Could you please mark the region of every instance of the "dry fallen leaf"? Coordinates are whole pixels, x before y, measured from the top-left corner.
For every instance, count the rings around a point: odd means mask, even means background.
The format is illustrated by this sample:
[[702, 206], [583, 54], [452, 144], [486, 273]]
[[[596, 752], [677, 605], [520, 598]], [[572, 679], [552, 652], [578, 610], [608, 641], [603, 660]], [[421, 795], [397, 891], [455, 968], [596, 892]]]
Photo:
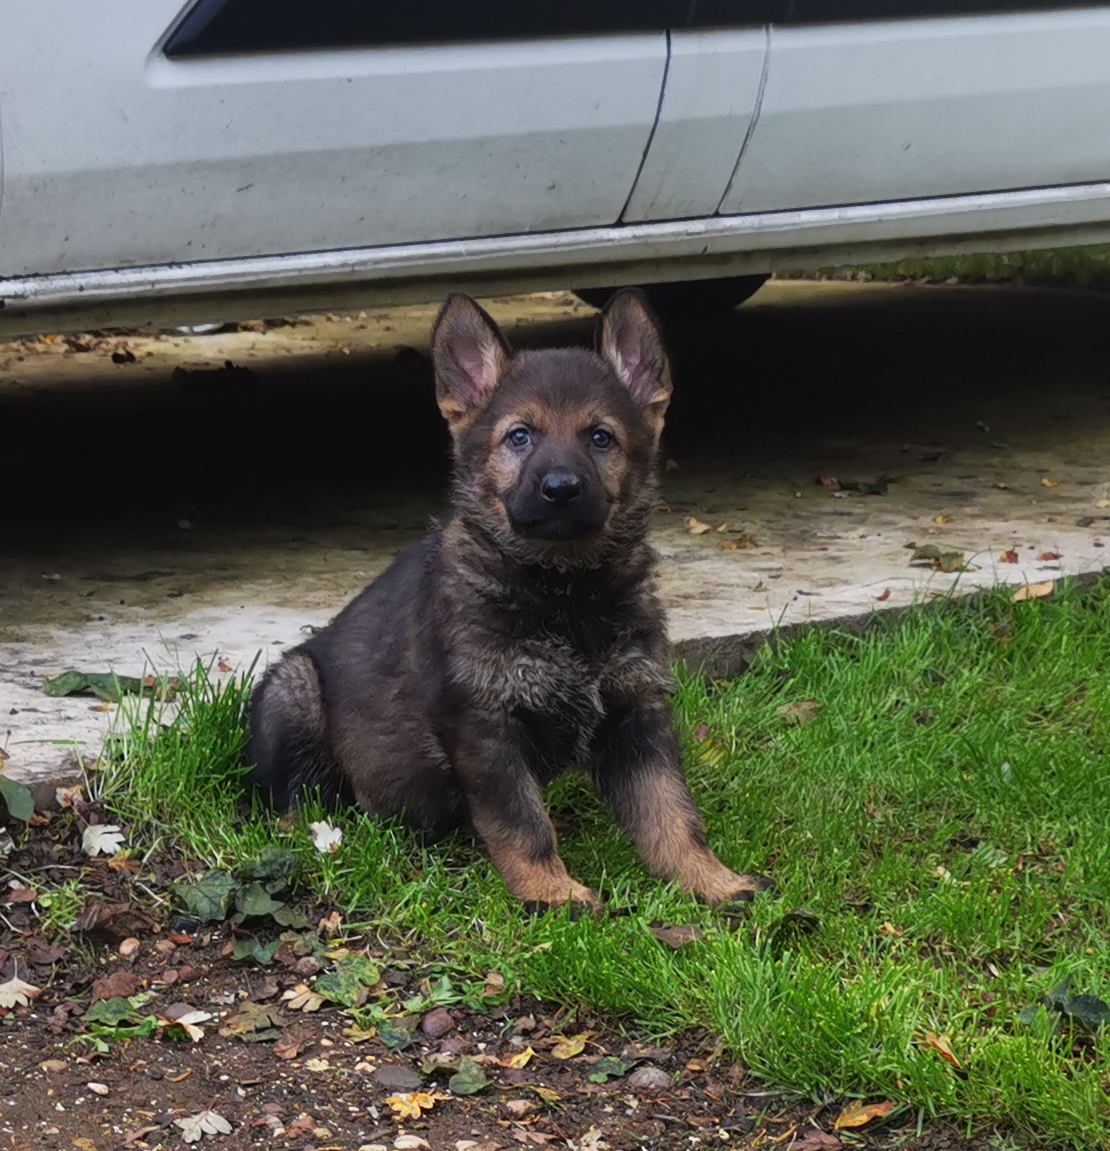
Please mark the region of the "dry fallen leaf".
[[947, 524], [953, 522], [953, 517], [945, 514], [941, 514], [934, 517], [934, 522], [938, 524]]
[[227, 673], [233, 670], [231, 666], [224, 659], [220, 659], [217, 665], [220, 672]]
[[805, 726], [811, 723], [816, 719], [818, 711], [822, 705], [819, 701], [812, 699], [807, 699], [784, 705], [776, 709], [776, 713], [784, 718], [787, 722], [801, 726]]
[[485, 982], [482, 993], [483, 997], [494, 997], [503, 993], [505, 988], [505, 981], [503, 975], [496, 971], [491, 971], [486, 974]]
[[956, 1068], [961, 1068], [961, 1063], [952, 1051], [948, 1037], [943, 1035], [938, 1035], [932, 1031], [926, 1031], [924, 1041], [926, 1046], [936, 1051], [948, 1062]]
[[18, 1005], [26, 1006], [41, 993], [39, 988], [20, 979], [16, 974], [11, 979], [0, 984], [0, 1007], [11, 1009]]
[[531, 1085], [530, 1089], [548, 1104], [553, 1105], [561, 1100], [561, 1095], [553, 1089], [540, 1085]]
[[435, 1105], [435, 1097], [425, 1092], [414, 1092], [392, 1095], [385, 1100], [394, 1113], [394, 1117], [397, 1122], [401, 1122], [406, 1119], [419, 1119], [423, 1111], [430, 1111]]
[[399, 1151], [420, 1151], [424, 1149], [431, 1151], [431, 1145], [424, 1139], [419, 1136], [411, 1134], [405, 1134], [397, 1137], [394, 1141], [393, 1146]]
[[283, 993], [282, 1000], [288, 1003], [290, 1010], [308, 1012], [316, 1011], [323, 1005], [324, 997], [311, 990], [306, 984], [301, 983]]
[[1053, 592], [1055, 585], [1054, 581], [1046, 581], [1042, 583], [1024, 585], [1016, 590], [1013, 595], [1013, 602], [1022, 602], [1047, 596]]
[[1019, 562], [1019, 558], [1018, 553], [1014, 550], [1009, 550], [1000, 554], [999, 561], [1002, 563], [1015, 564]]
[[684, 520], [685, 525], [690, 533], [694, 535], [700, 535], [710, 532], [712, 529], [711, 525], [703, 522], [692, 516], [688, 516]]
[[174, 1125], [182, 1130], [184, 1143], [194, 1143], [200, 1141], [204, 1135], [225, 1134], [230, 1134], [233, 1128], [229, 1122], [216, 1112], [209, 1109], [190, 1116], [174, 1120]]
[[588, 1035], [582, 1033], [569, 1038], [562, 1038], [551, 1050], [552, 1057], [561, 1060], [567, 1060], [579, 1055], [584, 1051]]
[[676, 950], [690, 943], [701, 940], [705, 937], [702, 932], [692, 925], [677, 925], [675, 926], [653, 926], [649, 928], [653, 936], [673, 949]]
[[1053, 551], [1044, 551], [1037, 556], [1038, 561], [1043, 562], [1054, 562], [1060, 560], [1062, 557], [1061, 553]]
[[876, 597], [876, 600], [880, 602], [884, 602], [889, 598], [891, 594], [891, 588], [886, 588], [881, 594]]
[[87, 825], [82, 835], [82, 847], [85, 853], [90, 856], [95, 856], [99, 854], [114, 856], [119, 853], [125, 838], [119, 826], [108, 824]]
[[840, 484], [838, 478], [833, 476], [820, 476], [816, 478], [816, 482], [819, 486], [830, 487], [836, 487]]
[[883, 1117], [891, 1113], [898, 1105], [894, 1102], [884, 1102], [864, 1105], [854, 1099], [843, 1110], [834, 1123], [835, 1130], [863, 1127], [875, 1119]]
[[1043, 477], [1040, 481], [1041, 486], [1048, 488], [1054, 488], [1060, 486], [1060, 482], [1051, 480], [1047, 477]]
[[526, 1049], [508, 1057], [497, 1060], [500, 1067], [513, 1069], [521, 1069], [525, 1067], [531, 1059], [535, 1053], [531, 1047], [527, 1047]]

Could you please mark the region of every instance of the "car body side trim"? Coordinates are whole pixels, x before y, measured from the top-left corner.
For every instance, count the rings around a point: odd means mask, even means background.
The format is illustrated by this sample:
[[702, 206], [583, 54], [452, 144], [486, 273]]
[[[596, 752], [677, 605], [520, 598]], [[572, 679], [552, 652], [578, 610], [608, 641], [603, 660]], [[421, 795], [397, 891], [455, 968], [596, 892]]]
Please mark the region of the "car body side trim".
[[1039, 246], [1049, 246], [1059, 236], [1091, 224], [1110, 234], [1110, 182], [913, 200], [593, 228], [544, 233], [53, 274], [0, 279], [0, 308], [50, 311], [117, 300], [266, 291], [388, 281], [470, 279], [505, 271], [527, 278], [528, 269], [595, 268], [603, 280], [605, 267], [675, 260], [672, 280], [692, 278], [682, 262], [745, 255], [753, 270], [819, 265], [822, 253], [872, 246], [904, 250], [968, 250], [967, 238], [982, 238], [984, 251], [994, 248], [993, 238], [1036, 233]]

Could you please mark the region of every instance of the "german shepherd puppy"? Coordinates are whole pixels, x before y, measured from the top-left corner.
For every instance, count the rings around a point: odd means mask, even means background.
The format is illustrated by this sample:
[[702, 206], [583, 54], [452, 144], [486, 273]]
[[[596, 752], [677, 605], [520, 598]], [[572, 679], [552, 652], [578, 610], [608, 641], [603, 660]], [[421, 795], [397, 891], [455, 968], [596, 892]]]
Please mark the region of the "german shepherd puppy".
[[703, 820], [687, 789], [668, 701], [669, 657], [662, 610], [652, 590], [654, 555], [645, 539], [655, 494], [654, 465], [672, 384], [660, 332], [642, 293], [624, 289], [610, 300], [599, 320], [596, 349], [512, 351], [491, 317], [467, 296], [450, 295], [435, 322], [432, 342], [438, 404], [453, 437], [454, 512], [422, 542], [409, 548], [325, 628], [268, 670], [252, 693], [249, 756], [257, 783], [284, 810], [307, 788], [436, 834], [468, 824], [481, 839], [509, 890], [529, 905], [599, 904], [594, 893], [571, 877], [557, 851], [556, 833], [543, 805], [541, 786], [569, 767], [586, 768], [650, 870], [713, 904], [750, 899], [761, 882], [728, 870], [708, 848]]

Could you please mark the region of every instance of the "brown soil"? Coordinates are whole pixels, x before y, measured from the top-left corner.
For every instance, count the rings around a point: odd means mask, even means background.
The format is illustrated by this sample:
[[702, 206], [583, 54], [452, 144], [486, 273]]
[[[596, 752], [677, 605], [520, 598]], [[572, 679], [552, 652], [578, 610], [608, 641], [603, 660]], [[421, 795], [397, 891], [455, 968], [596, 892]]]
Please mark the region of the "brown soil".
[[[311, 1013], [292, 1010], [283, 993], [311, 980], [318, 963], [287, 945], [267, 968], [230, 958], [231, 927], [183, 927], [149, 896], [185, 870], [181, 860], [147, 860], [140, 880], [122, 860], [89, 859], [78, 850], [79, 830], [100, 817], [95, 807], [78, 803], [78, 810], [34, 819], [28, 838], [7, 860], [12, 874], [0, 892], [0, 984], [15, 975], [41, 990], [29, 1003], [0, 1011], [0, 1146], [23, 1150], [183, 1147], [186, 1132], [175, 1123], [211, 1108], [232, 1130], [202, 1135], [200, 1148], [290, 1148], [320, 1151], [380, 1150], [483, 1151], [520, 1146], [596, 1151], [725, 1147], [820, 1151], [831, 1147], [984, 1150], [987, 1138], [968, 1142], [947, 1126], [934, 1124], [918, 1136], [915, 1114], [902, 1111], [851, 1132], [834, 1133], [844, 1100], [821, 1105], [784, 1097], [694, 1033], [659, 1046], [587, 1016], [519, 997], [480, 1012], [460, 1005], [420, 1013], [408, 1047], [392, 1051], [377, 1037], [345, 1036], [352, 1019], [328, 1003]], [[79, 1037], [89, 1029], [83, 1017], [93, 1001], [145, 990], [153, 996], [141, 1011], [172, 1020], [190, 1008], [207, 1014], [194, 1041], [172, 1041], [175, 1028], [163, 1025], [150, 1038], [108, 1042], [106, 1054]], [[428, 970], [377, 940], [345, 939], [350, 950], [366, 950], [382, 967], [382, 992], [398, 1003], [419, 990]], [[44, 936], [40, 896], [79, 875], [88, 898], [80, 929], [61, 939]], [[428, 1073], [429, 1056], [442, 1062], [465, 1055], [476, 1059], [490, 1082], [475, 1095], [459, 1096], [447, 1089], [451, 1068]], [[227, 1027], [246, 1001], [273, 1009], [269, 1041], [247, 1042]], [[588, 1078], [606, 1054], [632, 1064], [622, 1076], [599, 1085]], [[560, 1060], [557, 1041], [586, 1033], [582, 1053]], [[335, 929], [338, 919], [319, 905], [312, 912], [319, 933]], [[390, 1099], [400, 1108], [430, 1106], [418, 1119], [396, 1117]], [[530, 1048], [534, 1053], [523, 1067], [503, 1066]], [[654, 1088], [640, 1081], [652, 1075], [666, 1085]]]

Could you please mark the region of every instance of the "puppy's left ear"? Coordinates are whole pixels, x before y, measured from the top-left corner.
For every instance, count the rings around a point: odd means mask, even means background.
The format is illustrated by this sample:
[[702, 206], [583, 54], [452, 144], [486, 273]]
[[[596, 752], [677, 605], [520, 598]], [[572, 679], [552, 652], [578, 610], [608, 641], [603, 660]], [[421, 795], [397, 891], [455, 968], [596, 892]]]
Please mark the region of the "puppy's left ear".
[[606, 304], [601, 315], [596, 337], [597, 349], [643, 410], [658, 434], [672, 393], [671, 373], [659, 325], [644, 293], [638, 289], [628, 288], [617, 292]]
[[444, 417], [453, 431], [486, 405], [507, 369], [511, 351], [496, 323], [474, 300], [464, 294], [451, 294], [447, 299], [434, 324], [432, 334], [432, 353], [436, 382], [437, 402]]

